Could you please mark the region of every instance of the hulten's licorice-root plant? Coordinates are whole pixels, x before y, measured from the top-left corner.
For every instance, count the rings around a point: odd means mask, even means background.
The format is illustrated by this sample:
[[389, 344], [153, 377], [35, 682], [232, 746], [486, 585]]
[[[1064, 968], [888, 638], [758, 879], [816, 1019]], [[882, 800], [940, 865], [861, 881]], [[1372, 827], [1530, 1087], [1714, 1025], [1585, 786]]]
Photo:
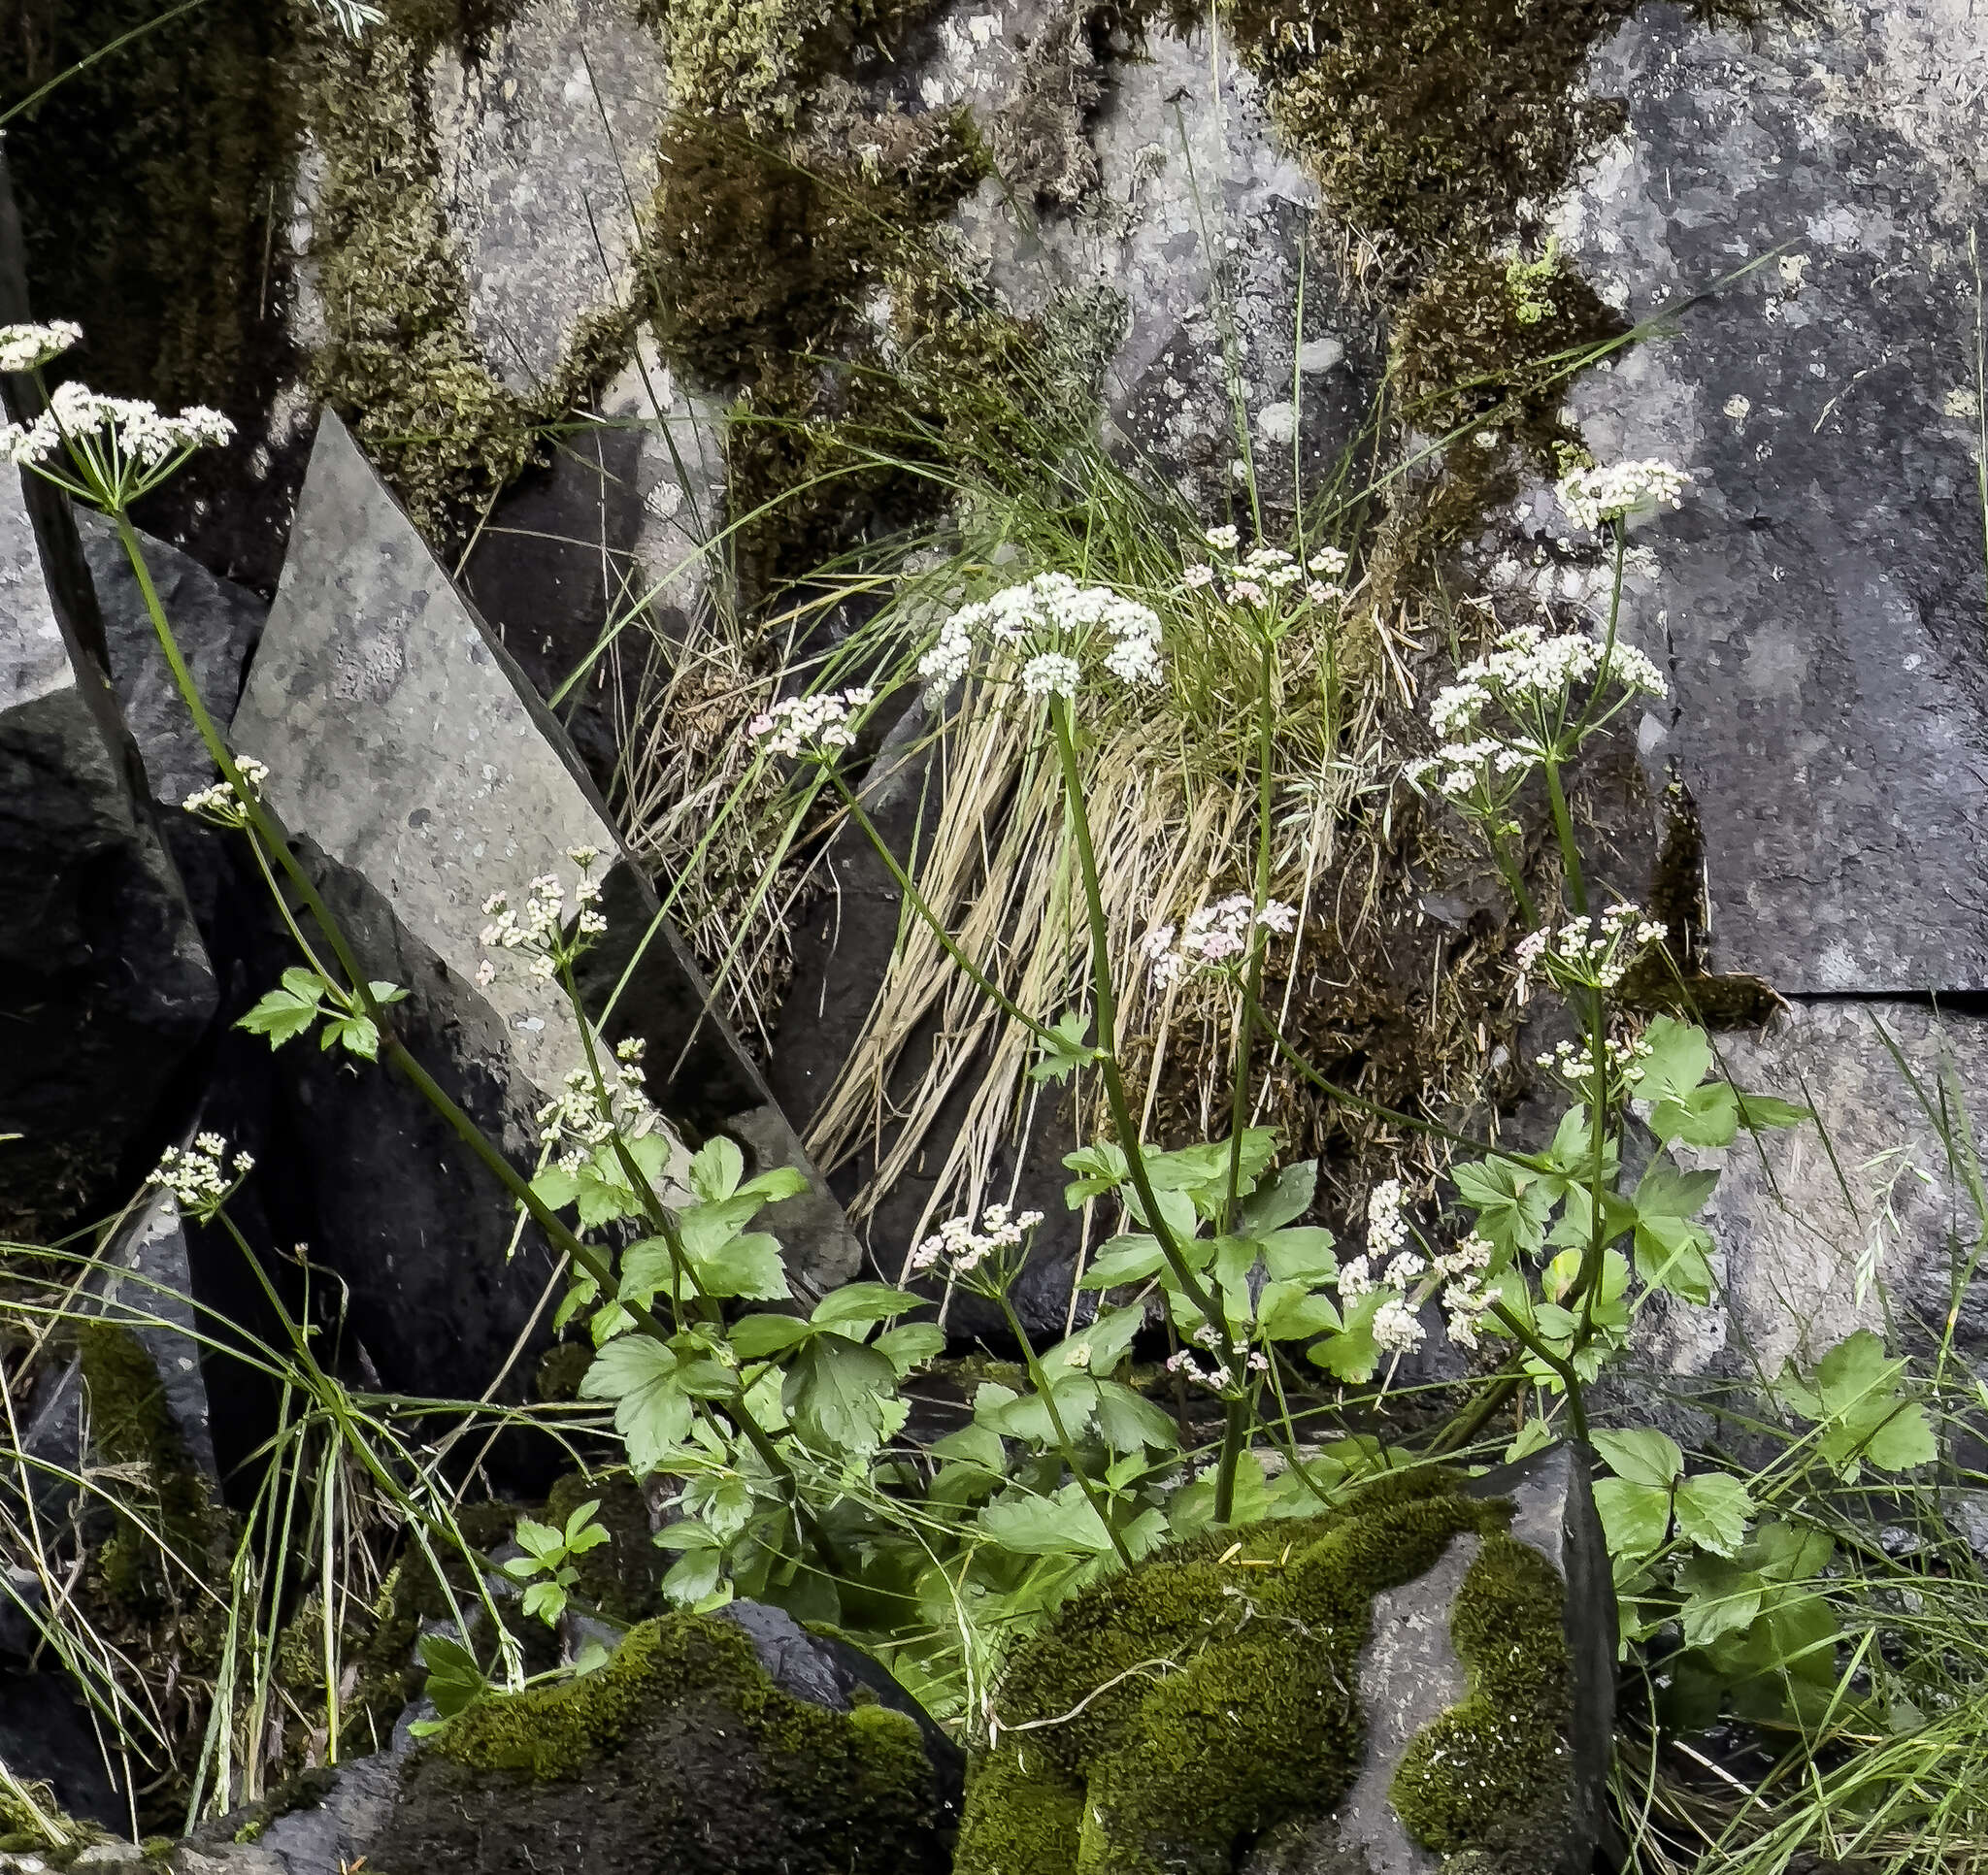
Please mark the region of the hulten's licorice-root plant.
[[[1276, 1519], [1331, 1519], [1381, 1474], [1428, 1474], [1440, 1456], [1478, 1450], [1501, 1405], [1530, 1402], [1512, 1453], [1590, 1431], [1586, 1392], [1652, 1298], [1708, 1299], [1710, 1238], [1698, 1221], [1717, 1175], [1677, 1159], [1807, 1115], [1716, 1076], [1706, 1036], [1668, 1016], [1640, 1029], [1617, 995], [1633, 968], [1663, 962], [1666, 933], [1635, 905], [1593, 904], [1568, 801], [1569, 774], [1634, 697], [1663, 692], [1662, 676], [1617, 634], [1628, 522], [1638, 509], [1681, 500], [1684, 477], [1661, 463], [1572, 472], [1559, 489], [1570, 516], [1611, 543], [1615, 576], [1605, 618], [1554, 618], [1506, 634], [1431, 706], [1439, 748], [1407, 775], [1475, 828], [1530, 931], [1520, 959], [1531, 981], [1565, 1003], [1577, 1033], [1539, 1064], [1568, 1094], [1566, 1115], [1541, 1150], [1488, 1148], [1340, 1087], [1309, 1064], [1263, 993], [1273, 947], [1301, 939], [1306, 912], [1272, 897], [1275, 731], [1286, 659], [1342, 602], [1345, 561], [1332, 549], [1243, 541], [1233, 527], [1182, 545], [1171, 586], [1140, 594], [1024, 567], [933, 620], [921, 669], [933, 708], [969, 681], [1000, 709], [1059, 788], [1088, 947], [1082, 996], [1040, 1008], [1019, 1003], [934, 909], [873, 825], [845, 766], [878, 699], [861, 685], [788, 699], [750, 726], [758, 757], [842, 803], [962, 981], [1030, 1037], [1035, 1078], [1067, 1089], [1094, 1135], [1068, 1158], [1070, 1206], [1098, 1205], [1119, 1224], [1082, 1277], [1100, 1309], [1053, 1345], [1037, 1346], [1011, 1300], [1039, 1218], [989, 1203], [907, 1250], [906, 1272], [943, 1275], [999, 1309], [1021, 1359], [973, 1394], [968, 1424], [928, 1445], [906, 1439], [912, 1377], [945, 1346], [919, 1295], [885, 1282], [850, 1283], [801, 1313], [759, 1212], [797, 1188], [791, 1171], [748, 1175], [744, 1153], [722, 1136], [678, 1156], [627, 1051], [612, 1049], [580, 1002], [577, 966], [605, 930], [592, 850], [571, 853], [574, 875], [492, 883], [482, 975], [521, 968], [571, 1005], [584, 1059], [544, 1113], [541, 1165], [516, 1168], [447, 1097], [393, 1029], [396, 985], [370, 980], [258, 789], [199, 701], [127, 510], [226, 426], [207, 411], [172, 417], [66, 384], [34, 422], [0, 433], [0, 453], [114, 518], [168, 663], [220, 776], [186, 806], [246, 839], [291, 933], [299, 960], [244, 1020], [279, 1047], [306, 1037], [404, 1074], [567, 1261], [562, 1325], [582, 1329], [590, 1351], [580, 1394], [611, 1408], [632, 1478], [674, 1481], [666, 1594], [693, 1610], [749, 1594], [863, 1638], [932, 1707], [990, 1750], [1009, 1721], [998, 1681], [1005, 1652], [1073, 1595], [1104, 1586], [1164, 1544]], [[1150, 686], [1215, 634], [1245, 674], [1256, 793], [1247, 885], [1149, 931], [1136, 966], [1169, 986], [1192, 979], [1228, 1011], [1232, 1070], [1226, 1132], [1170, 1151], [1148, 1144], [1123, 1055], [1122, 995], [1081, 752], [1113, 690]], [[1648, 1435], [1595, 1435], [1620, 1485], [1602, 1494], [1634, 1597], [1682, 1596], [1702, 1649], [1720, 1639], [1703, 1606], [1717, 1586], [1677, 1569], [1677, 1543], [1741, 1571], [1740, 1605], [1787, 1561], [1741, 1481], [1694, 1478]], [[1346, 1109], [1431, 1135], [1456, 1157], [1439, 1206], [1411, 1208], [1391, 1180], [1372, 1191], [1356, 1247], [1312, 1223], [1318, 1171], [1250, 1121], [1266, 1059]], [[1480, 1356], [1461, 1407], [1416, 1445], [1382, 1443], [1375, 1412], [1441, 1308], [1450, 1341]], [[595, 1535], [586, 1505], [519, 1529], [531, 1614], [557, 1619]], [[227, 1205], [250, 1168], [215, 1139], [159, 1169], [182, 1208], [232, 1232]], [[447, 1714], [523, 1674], [514, 1646], [480, 1659], [455, 1640], [432, 1646], [430, 1690]], [[1510, 854], [1518, 803], [1542, 794], [1559, 850], [1559, 904], [1542, 902]], [[1792, 1400], [1828, 1437], [1871, 1393], [1853, 1349]], [[0, 333], [11, 358], [34, 370], [74, 343], [72, 330]], [[1451, 1809], [1432, 1800], [1416, 1828], [1456, 1847]], [[1865, 1444], [1872, 1464], [1917, 1464], [1920, 1446]], [[1183, 1636], [1181, 1666], [1220, 1638], [1209, 1626]], [[1142, 1335], [1173, 1349], [1159, 1373], [1136, 1358]], [[418, 1535], [432, 1512], [412, 1499], [401, 1507]], [[1633, 1124], [1644, 1169], [1624, 1174]]]

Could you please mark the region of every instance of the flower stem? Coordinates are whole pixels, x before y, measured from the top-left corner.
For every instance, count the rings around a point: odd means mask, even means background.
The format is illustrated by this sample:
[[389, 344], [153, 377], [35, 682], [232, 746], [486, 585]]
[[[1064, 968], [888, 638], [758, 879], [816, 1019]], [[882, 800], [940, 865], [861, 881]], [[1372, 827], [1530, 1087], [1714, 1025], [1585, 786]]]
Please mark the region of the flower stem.
[[1066, 1428], [1049, 1380], [1033, 1348], [1032, 1342], [1004, 1289], [997, 1298], [1010, 1329], [1021, 1348], [1030, 1380], [1043, 1400], [1056, 1437], [1057, 1450], [1107, 1534], [1123, 1566], [1131, 1569], [1134, 1560], [1122, 1536], [1109, 1517], [1108, 1506], [1077, 1461], [1073, 1442]]

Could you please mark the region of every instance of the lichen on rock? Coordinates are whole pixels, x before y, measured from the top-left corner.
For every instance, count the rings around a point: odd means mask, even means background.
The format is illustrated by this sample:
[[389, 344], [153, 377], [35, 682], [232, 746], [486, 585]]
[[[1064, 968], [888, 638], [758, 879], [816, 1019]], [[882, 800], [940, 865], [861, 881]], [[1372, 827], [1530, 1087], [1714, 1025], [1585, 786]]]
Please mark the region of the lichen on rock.
[[1480, 1541], [1453, 1617], [1452, 1637], [1470, 1677], [1471, 1695], [1414, 1740], [1396, 1784], [1403, 1822], [1431, 1848], [1482, 1851], [1501, 1875], [1525, 1875], [1512, 1845], [1531, 1848], [1565, 1820], [1570, 1672], [1555, 1574], [1538, 1556], [1504, 1532], [1510, 1504], [1462, 1496], [1455, 1474], [1433, 1470], [1378, 1481], [1342, 1512], [1206, 1536], [1173, 1546], [1082, 1593], [1009, 1661], [994, 1700], [999, 1718], [974, 1767], [957, 1866], [960, 1875], [1155, 1875], [1160, 1869], [1228, 1875], [1253, 1844], [1279, 1826], [1331, 1815], [1360, 1769], [1365, 1742], [1358, 1672], [1375, 1594], [1418, 1579], [1459, 1536]]

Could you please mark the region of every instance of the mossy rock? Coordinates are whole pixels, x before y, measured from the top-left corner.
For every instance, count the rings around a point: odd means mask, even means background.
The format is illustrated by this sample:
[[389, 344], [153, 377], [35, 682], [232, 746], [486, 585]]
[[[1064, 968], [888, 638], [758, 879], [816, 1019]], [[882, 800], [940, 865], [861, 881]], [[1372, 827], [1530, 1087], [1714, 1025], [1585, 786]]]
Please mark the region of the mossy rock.
[[[1008, 1662], [995, 1702], [999, 1728], [974, 1762], [956, 1868], [960, 1875], [1365, 1875], [1370, 1848], [1422, 1870], [1463, 1856], [1479, 1875], [1545, 1875], [1577, 1859], [1588, 1808], [1574, 1798], [1574, 1661], [1563, 1618], [1564, 1585], [1553, 1561], [1508, 1531], [1515, 1504], [1434, 1468], [1378, 1482], [1342, 1513], [1210, 1535], [1171, 1547], [1080, 1595]], [[1417, 1667], [1397, 1658], [1392, 1689], [1365, 1683], [1384, 1649], [1372, 1646], [1377, 1604], [1403, 1624], [1443, 1652], [1453, 1685], [1416, 1706]], [[1585, 1500], [1585, 1474], [1573, 1463], [1560, 1475]], [[1360, 1811], [1388, 1813], [1361, 1836]]]
[[407, 1760], [392, 1824], [370, 1851], [369, 1875], [521, 1875], [552, 1868], [710, 1875], [939, 1875], [949, 1866], [948, 1805], [916, 1720], [883, 1703], [854, 1703], [845, 1712], [808, 1702], [776, 1687], [742, 1628], [721, 1619], [675, 1614], [634, 1628], [607, 1666], [579, 1680], [478, 1700]]

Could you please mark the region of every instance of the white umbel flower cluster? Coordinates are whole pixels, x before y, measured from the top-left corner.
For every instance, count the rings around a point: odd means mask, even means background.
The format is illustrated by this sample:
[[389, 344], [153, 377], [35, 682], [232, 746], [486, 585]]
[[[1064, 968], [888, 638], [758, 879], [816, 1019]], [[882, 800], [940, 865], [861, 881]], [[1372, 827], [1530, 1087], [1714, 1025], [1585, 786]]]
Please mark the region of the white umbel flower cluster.
[[773, 755], [799, 759], [829, 760], [839, 751], [854, 745], [856, 737], [851, 718], [875, 700], [872, 688], [857, 686], [835, 692], [783, 699], [750, 720], [746, 733]]
[[[531, 974], [547, 981], [608, 930], [601, 910], [602, 887], [590, 871], [601, 854], [592, 846], [577, 846], [567, 855], [580, 871], [572, 892], [575, 912], [569, 937], [566, 887], [555, 873], [543, 874], [529, 881], [523, 906], [514, 906], [507, 892], [494, 892], [482, 903], [482, 914], [491, 921], [480, 932], [480, 942], [485, 949], [529, 954]], [[480, 986], [487, 988], [495, 978], [495, 960], [485, 957], [475, 974]]]
[[168, 1191], [182, 1214], [204, 1222], [214, 1217], [253, 1168], [254, 1159], [244, 1151], [231, 1153], [227, 1142], [220, 1135], [203, 1131], [185, 1150], [168, 1147], [146, 1182]]
[[1027, 1234], [1043, 1222], [1043, 1213], [1033, 1209], [1011, 1214], [1007, 1204], [987, 1204], [980, 1213], [977, 1230], [972, 1215], [951, 1218], [911, 1252], [906, 1264], [907, 1274], [926, 1273], [944, 1261], [955, 1279], [995, 1273], [984, 1268], [990, 1262], [999, 1266], [1011, 1253], [1019, 1249]]
[[1278, 936], [1288, 936], [1296, 929], [1297, 913], [1291, 905], [1269, 899], [1258, 911], [1250, 895], [1237, 894], [1196, 910], [1178, 927], [1169, 923], [1154, 928], [1141, 946], [1152, 969], [1155, 984], [1165, 989], [1199, 969], [1230, 967], [1246, 955], [1252, 931], [1259, 930]]
[[1075, 696], [1085, 651], [1102, 646], [1101, 662], [1106, 672], [1127, 683], [1156, 683], [1162, 674], [1160, 619], [1149, 608], [1104, 585], [1082, 585], [1066, 575], [1049, 572], [953, 611], [942, 626], [936, 642], [920, 661], [919, 674], [930, 682], [950, 684], [967, 674], [978, 646], [1012, 647], [1023, 657], [1022, 683], [1028, 697]]
[[[1172, 1355], [1164, 1365], [1165, 1371], [1183, 1375], [1186, 1380], [1220, 1396], [1234, 1396], [1240, 1393], [1249, 1376], [1268, 1373], [1269, 1359], [1260, 1352], [1238, 1353], [1238, 1365], [1241, 1374], [1219, 1360], [1207, 1368], [1200, 1364], [1204, 1358], [1191, 1349], [1182, 1349]], [[1207, 1347], [1212, 1347], [1216, 1340], [1213, 1331], [1206, 1327], [1196, 1331], [1195, 1339]]]
[[1387, 1256], [1401, 1250], [1407, 1241], [1408, 1226], [1403, 1214], [1403, 1189], [1399, 1179], [1389, 1179], [1377, 1185], [1370, 1196], [1367, 1208], [1369, 1255]]
[[[188, 795], [182, 803], [182, 809], [217, 826], [238, 829], [248, 826], [247, 806], [230, 782], [223, 779]], [[251, 798], [260, 801], [261, 785], [268, 777], [268, 767], [252, 756], [235, 755], [234, 762]]]
[[[234, 437], [234, 425], [216, 411], [193, 406], [177, 415], [166, 415], [149, 402], [101, 395], [69, 381], [56, 387], [48, 410], [26, 424], [0, 427], [0, 461], [37, 470], [58, 463], [65, 453], [87, 460], [100, 474], [103, 488], [119, 490], [140, 482], [147, 486], [164, 471], [199, 447], [223, 445]], [[80, 460], [75, 465], [86, 480], [94, 478]]]
[[1454, 1345], [1468, 1349], [1476, 1349], [1483, 1316], [1489, 1311], [1496, 1295], [1486, 1282], [1486, 1273], [1493, 1255], [1493, 1244], [1474, 1231], [1461, 1239], [1453, 1250], [1435, 1256], [1433, 1272], [1443, 1285], [1442, 1299], [1447, 1336]]
[[1692, 477], [1673, 464], [1653, 458], [1572, 471], [1555, 485], [1562, 509], [1579, 525], [1593, 530], [1640, 510], [1681, 507], [1683, 492]]
[[1669, 936], [1666, 925], [1648, 918], [1639, 906], [1625, 902], [1606, 909], [1598, 918], [1581, 915], [1568, 920], [1556, 929], [1534, 931], [1514, 950], [1522, 990], [1537, 971], [1558, 989], [1612, 991], [1650, 945], [1662, 942]]
[[614, 1069], [602, 1075], [606, 1098], [589, 1070], [583, 1068], [567, 1072], [559, 1095], [537, 1111], [541, 1142], [556, 1152], [558, 1166], [571, 1172], [580, 1169], [601, 1146], [618, 1134], [623, 1138], [640, 1138], [659, 1129], [662, 1117], [647, 1097], [641, 1063], [645, 1045], [639, 1037], [629, 1037], [616, 1046]]
[[[1259, 543], [1239, 559], [1220, 565], [1194, 562], [1185, 568], [1181, 586], [1187, 592], [1210, 590], [1227, 606], [1271, 612], [1293, 605], [1318, 607], [1334, 604], [1345, 597], [1340, 582], [1347, 567], [1347, 555], [1336, 548], [1320, 548], [1303, 562], [1284, 549]], [[1219, 555], [1233, 555], [1239, 544], [1239, 531], [1232, 525], [1209, 530], [1203, 538]]]
[[0, 374], [20, 374], [36, 370], [71, 349], [82, 341], [82, 327], [67, 321], [53, 321], [44, 324], [13, 324], [0, 326]]

